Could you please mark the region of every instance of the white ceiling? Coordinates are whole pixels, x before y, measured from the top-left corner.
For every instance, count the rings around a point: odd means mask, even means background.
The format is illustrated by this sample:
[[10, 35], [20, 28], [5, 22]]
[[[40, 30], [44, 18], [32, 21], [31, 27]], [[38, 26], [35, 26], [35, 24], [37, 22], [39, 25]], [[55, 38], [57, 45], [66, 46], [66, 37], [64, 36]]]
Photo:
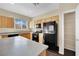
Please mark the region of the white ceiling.
[[38, 16], [47, 12], [57, 9], [59, 6], [59, 4], [51, 3], [39, 3], [39, 5], [38, 6], [34, 6], [33, 3], [17, 3], [13, 4], [7, 3], [0, 3], [0, 8], [13, 12], [15, 12], [26, 16], [33, 17]]

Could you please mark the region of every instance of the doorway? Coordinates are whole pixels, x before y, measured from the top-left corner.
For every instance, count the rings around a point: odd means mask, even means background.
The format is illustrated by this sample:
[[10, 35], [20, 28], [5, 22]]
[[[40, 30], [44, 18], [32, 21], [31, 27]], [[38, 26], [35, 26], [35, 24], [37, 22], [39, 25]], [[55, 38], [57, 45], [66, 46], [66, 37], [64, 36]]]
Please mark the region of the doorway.
[[72, 12], [64, 14], [64, 46], [65, 50], [64, 48], [64, 54], [68, 56], [75, 56], [75, 12]]

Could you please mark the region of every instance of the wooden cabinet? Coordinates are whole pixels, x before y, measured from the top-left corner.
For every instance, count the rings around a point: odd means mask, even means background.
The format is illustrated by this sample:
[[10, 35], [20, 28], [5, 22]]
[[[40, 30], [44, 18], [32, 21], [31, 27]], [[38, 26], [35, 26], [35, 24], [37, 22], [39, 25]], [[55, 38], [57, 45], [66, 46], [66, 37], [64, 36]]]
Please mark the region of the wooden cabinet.
[[2, 22], [2, 28], [8, 28], [5, 26], [7, 26], [6, 22], [7, 24], [7, 20], [5, 16], [2, 16], [2, 20], [1, 18]]
[[2, 17], [0, 15], [0, 28], [2, 28]]
[[19, 35], [22, 36], [28, 39], [32, 39], [32, 33], [23, 33]]
[[0, 28], [13, 28], [14, 26], [14, 21], [12, 17], [10, 17], [0, 16]]
[[39, 33], [39, 43], [42, 43], [43, 45], [44, 41], [43, 36], [44, 34], [43, 33]]
[[14, 26], [14, 22], [13, 18], [9, 17], [8, 16], [6, 23], [7, 26], [5, 27], [9, 28], [13, 28]]
[[35, 26], [34, 21], [32, 20], [30, 21], [29, 22], [29, 28], [34, 28]]
[[41, 27], [43, 27], [43, 23], [54, 21], [56, 21], [58, 24], [59, 18], [59, 16], [52, 16], [48, 17], [39, 19], [35, 19], [31, 21], [30, 22], [30, 26], [31, 28], [36, 26], [36, 24], [41, 24]]

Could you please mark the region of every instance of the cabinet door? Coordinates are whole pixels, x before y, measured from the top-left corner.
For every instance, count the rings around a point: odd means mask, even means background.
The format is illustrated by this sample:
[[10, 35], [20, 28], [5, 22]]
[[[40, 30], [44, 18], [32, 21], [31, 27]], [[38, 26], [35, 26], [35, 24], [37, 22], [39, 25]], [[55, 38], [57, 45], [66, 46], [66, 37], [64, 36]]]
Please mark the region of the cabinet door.
[[28, 39], [32, 39], [32, 33], [23, 33], [19, 35], [22, 36]]
[[0, 28], [2, 28], [2, 16], [0, 16]]
[[5, 16], [2, 16], [2, 20], [1, 18], [2, 22], [2, 28], [7, 28], [7, 20]]
[[34, 21], [30, 20], [32, 21], [29, 21], [29, 28], [34, 28], [35, 26]]
[[14, 28], [14, 22], [13, 18], [9, 17], [7, 17], [6, 20], [6, 25], [4, 25], [8, 28]]
[[14, 26], [14, 22], [13, 18], [10, 17], [0, 16], [0, 28], [13, 28]]

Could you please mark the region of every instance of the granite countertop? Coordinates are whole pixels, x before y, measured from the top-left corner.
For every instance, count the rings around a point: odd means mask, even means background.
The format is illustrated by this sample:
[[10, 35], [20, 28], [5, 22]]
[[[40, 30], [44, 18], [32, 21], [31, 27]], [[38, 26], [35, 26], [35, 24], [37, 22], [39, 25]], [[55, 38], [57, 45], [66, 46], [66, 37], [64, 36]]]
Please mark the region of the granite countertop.
[[0, 39], [0, 56], [37, 56], [38, 55], [42, 52], [48, 48], [48, 46], [43, 44], [39, 43], [36, 42], [25, 38], [20, 36], [15, 36], [17, 37], [13, 37], [2, 39]]

